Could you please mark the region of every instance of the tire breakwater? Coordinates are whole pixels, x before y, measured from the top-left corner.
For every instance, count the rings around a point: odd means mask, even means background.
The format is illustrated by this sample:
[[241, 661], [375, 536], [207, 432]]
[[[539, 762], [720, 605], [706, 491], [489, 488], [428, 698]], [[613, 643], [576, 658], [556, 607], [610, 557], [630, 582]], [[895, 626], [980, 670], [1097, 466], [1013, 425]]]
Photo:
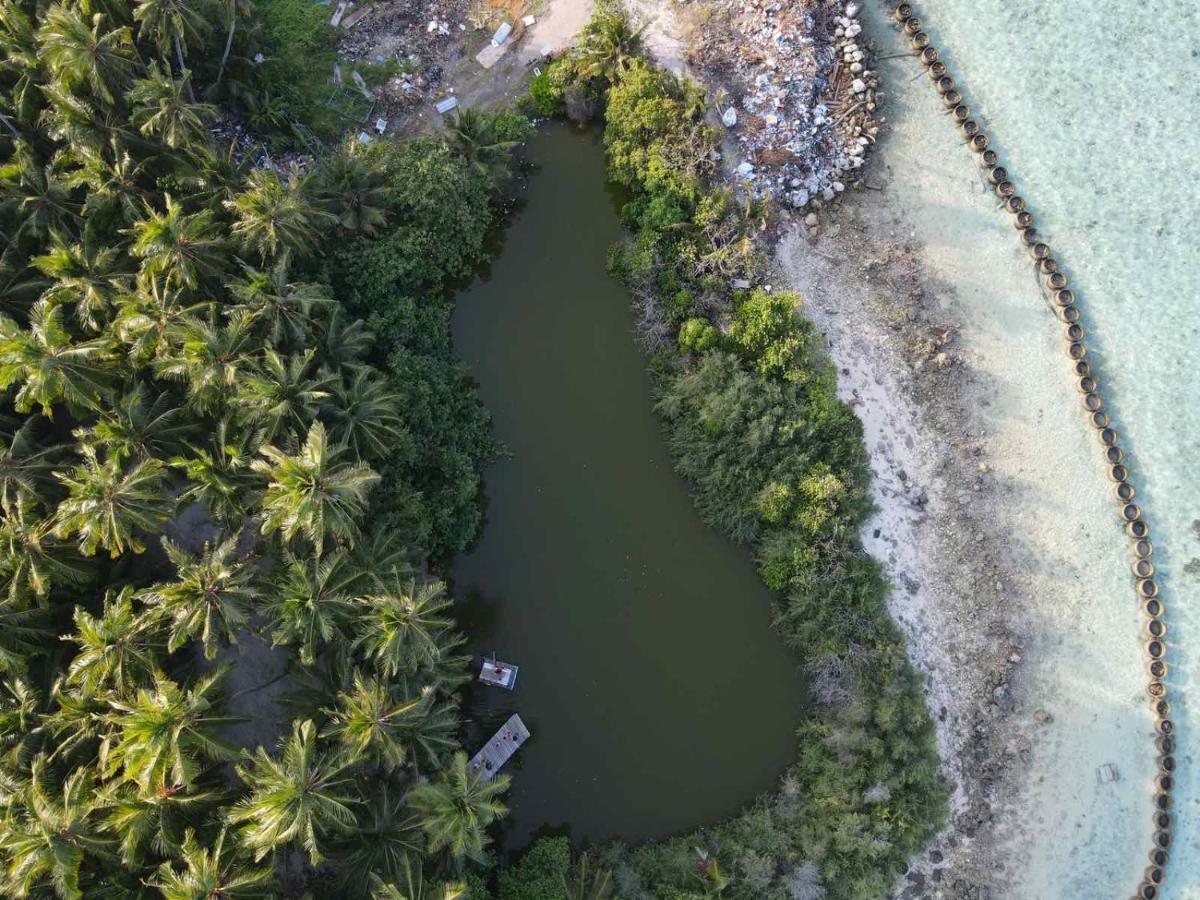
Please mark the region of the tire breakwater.
[[1036, 229], [1034, 214], [1029, 210], [979, 122], [973, 118], [960, 89], [911, 4], [903, 3], [893, 13], [927, 72], [946, 109], [978, 161], [992, 189], [1007, 210], [1053, 302], [1056, 313], [1063, 324], [1067, 352], [1083, 407], [1101, 443], [1120, 517], [1129, 536], [1136, 596], [1145, 615], [1144, 643], [1149, 679], [1146, 687], [1155, 721], [1158, 774], [1155, 779], [1152, 846], [1144, 876], [1134, 896], [1140, 900], [1156, 900], [1165, 877], [1171, 839], [1171, 796], [1176, 765], [1174, 727], [1167, 698], [1166, 627], [1164, 604], [1159, 598], [1149, 526], [1142, 509], [1133, 501], [1136, 494], [1119, 442], [1119, 435], [1103, 406], [1099, 376], [1088, 361], [1080, 305], [1050, 247]]

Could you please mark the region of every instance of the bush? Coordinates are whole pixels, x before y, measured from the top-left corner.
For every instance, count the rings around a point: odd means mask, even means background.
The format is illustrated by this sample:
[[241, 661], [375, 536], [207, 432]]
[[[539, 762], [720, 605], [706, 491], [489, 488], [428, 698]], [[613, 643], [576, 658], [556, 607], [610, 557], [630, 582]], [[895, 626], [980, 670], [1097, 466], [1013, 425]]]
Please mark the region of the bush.
[[678, 342], [681, 349], [690, 353], [702, 353], [716, 347], [720, 340], [719, 332], [708, 320], [701, 318], [691, 318], [684, 322], [679, 331]]
[[498, 884], [498, 900], [563, 900], [563, 880], [571, 864], [570, 842], [566, 837], [539, 838], [527, 849], [518, 862], [500, 873]]

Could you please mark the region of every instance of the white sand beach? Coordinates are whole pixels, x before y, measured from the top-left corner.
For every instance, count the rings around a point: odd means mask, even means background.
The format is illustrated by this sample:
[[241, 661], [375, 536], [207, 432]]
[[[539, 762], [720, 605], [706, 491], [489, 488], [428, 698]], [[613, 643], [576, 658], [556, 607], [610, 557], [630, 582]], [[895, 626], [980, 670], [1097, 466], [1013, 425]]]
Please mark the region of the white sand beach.
[[[1060, 326], [1043, 297], [1030, 262], [914, 58], [882, 62], [888, 123], [866, 179], [869, 188], [826, 215], [815, 243], [794, 232], [779, 253], [785, 281], [808, 299], [807, 312], [827, 335], [842, 390], [865, 423], [880, 511], [863, 536], [869, 549], [887, 562], [894, 583], [893, 610], [910, 637], [912, 657], [926, 673], [948, 773], [957, 785], [951, 826], [897, 890], [899, 896], [1039, 898], [1096, 898], [1128, 895], [1139, 880], [1150, 836], [1150, 781], [1155, 770], [1151, 719], [1145, 699], [1140, 614], [1132, 595], [1125, 538], [1116, 518], [1099, 450], [1069, 376]], [[871, 5], [863, 14], [882, 57], [905, 50], [880, 8]], [[943, 347], [946, 324], [958, 333]]]

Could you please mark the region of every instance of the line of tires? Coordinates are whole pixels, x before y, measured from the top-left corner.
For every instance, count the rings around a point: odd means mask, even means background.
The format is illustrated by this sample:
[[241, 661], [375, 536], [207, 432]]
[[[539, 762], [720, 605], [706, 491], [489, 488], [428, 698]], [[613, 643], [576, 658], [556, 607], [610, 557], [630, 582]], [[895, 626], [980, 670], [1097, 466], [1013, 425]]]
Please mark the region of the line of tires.
[[943, 103], [1007, 211], [1053, 299], [1057, 313], [1064, 326], [1067, 352], [1084, 408], [1102, 446], [1121, 519], [1130, 538], [1137, 598], [1146, 616], [1144, 641], [1149, 679], [1147, 689], [1155, 718], [1158, 770], [1155, 780], [1152, 847], [1149, 864], [1135, 896], [1136, 900], [1155, 900], [1159, 897], [1172, 837], [1170, 809], [1175, 767], [1175, 740], [1165, 682], [1167, 674], [1164, 609], [1155, 575], [1149, 526], [1140, 507], [1133, 501], [1136, 493], [1118, 441], [1119, 436], [1103, 409], [1098, 376], [1086, 359], [1085, 333], [1077, 300], [1049, 247], [1034, 227], [1034, 216], [1016, 189], [988, 138], [971, 113], [940, 55], [909, 3], [901, 3], [893, 13], [926, 70]]

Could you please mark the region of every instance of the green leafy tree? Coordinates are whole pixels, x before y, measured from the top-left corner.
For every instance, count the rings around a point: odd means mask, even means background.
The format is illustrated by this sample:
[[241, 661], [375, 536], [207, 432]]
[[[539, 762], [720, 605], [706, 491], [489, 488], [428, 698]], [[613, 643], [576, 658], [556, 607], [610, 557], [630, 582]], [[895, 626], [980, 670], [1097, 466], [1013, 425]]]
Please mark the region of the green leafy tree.
[[649, 23], [635, 27], [628, 13], [621, 4], [604, 0], [599, 6], [583, 32], [574, 54], [577, 71], [585, 78], [603, 78], [609, 82], [617, 81], [632, 60], [638, 57], [641, 46], [641, 37]]
[[410, 794], [410, 805], [421, 816], [430, 852], [447, 852], [452, 859], [481, 861], [488, 841], [487, 828], [508, 812], [500, 798], [509, 786], [509, 777], [501, 774], [486, 780], [481, 773], [470, 771], [465, 753], [458, 752], [436, 781], [420, 785]]
[[255, 461], [254, 468], [269, 480], [262, 502], [263, 514], [262, 533], [269, 534], [279, 531], [288, 542], [301, 534], [314, 545], [318, 554], [322, 552], [327, 535], [331, 534], [342, 541], [351, 542], [358, 532], [358, 522], [365, 511], [367, 494], [380, 477], [363, 463], [344, 459], [347, 453], [344, 447], [329, 444], [324, 424], [317, 422], [310, 427], [304, 444], [296, 455], [289, 455], [271, 445], [262, 449], [264, 459]]
[[353, 806], [356, 801], [350, 789], [350, 778], [345, 765], [330, 754], [320, 752], [317, 747], [317, 731], [313, 721], [293, 722], [292, 735], [283, 743], [279, 759], [273, 759], [260, 747], [248, 764], [238, 766], [238, 773], [250, 788], [250, 793], [230, 814], [231, 823], [240, 825], [239, 838], [258, 862], [275, 849], [293, 845], [303, 849], [314, 866], [323, 859], [325, 844], [330, 837], [355, 826]]
[[168, 649], [173, 652], [192, 640], [200, 639], [207, 659], [214, 659], [222, 642], [236, 643], [238, 633], [247, 627], [254, 606], [261, 594], [253, 562], [242, 557], [237, 550], [238, 536], [234, 535], [216, 543], [207, 543], [200, 554], [194, 557], [167, 539], [162, 542], [168, 558], [178, 572], [175, 580], [156, 584], [140, 592], [139, 597], [161, 614], [168, 630]]
[[174, 50], [178, 74], [183, 75], [186, 70], [185, 56], [189, 40], [196, 40], [205, 35], [211, 30], [211, 25], [201, 4], [195, 0], [136, 0], [133, 16], [139, 24], [139, 37], [150, 42], [157, 48], [164, 59]]
[[78, 447], [84, 461], [67, 473], [58, 473], [57, 477], [67, 489], [69, 495], [57, 506], [54, 533], [60, 537], [78, 536], [79, 548], [84, 555], [93, 556], [98, 548], [106, 549], [114, 559], [128, 549], [137, 554], [145, 550], [140, 534], [157, 532], [169, 517], [172, 505], [165, 495], [165, 466], [156, 459], [141, 460], [126, 468], [115, 458], [101, 462], [97, 457], [95, 449], [86, 444]]

